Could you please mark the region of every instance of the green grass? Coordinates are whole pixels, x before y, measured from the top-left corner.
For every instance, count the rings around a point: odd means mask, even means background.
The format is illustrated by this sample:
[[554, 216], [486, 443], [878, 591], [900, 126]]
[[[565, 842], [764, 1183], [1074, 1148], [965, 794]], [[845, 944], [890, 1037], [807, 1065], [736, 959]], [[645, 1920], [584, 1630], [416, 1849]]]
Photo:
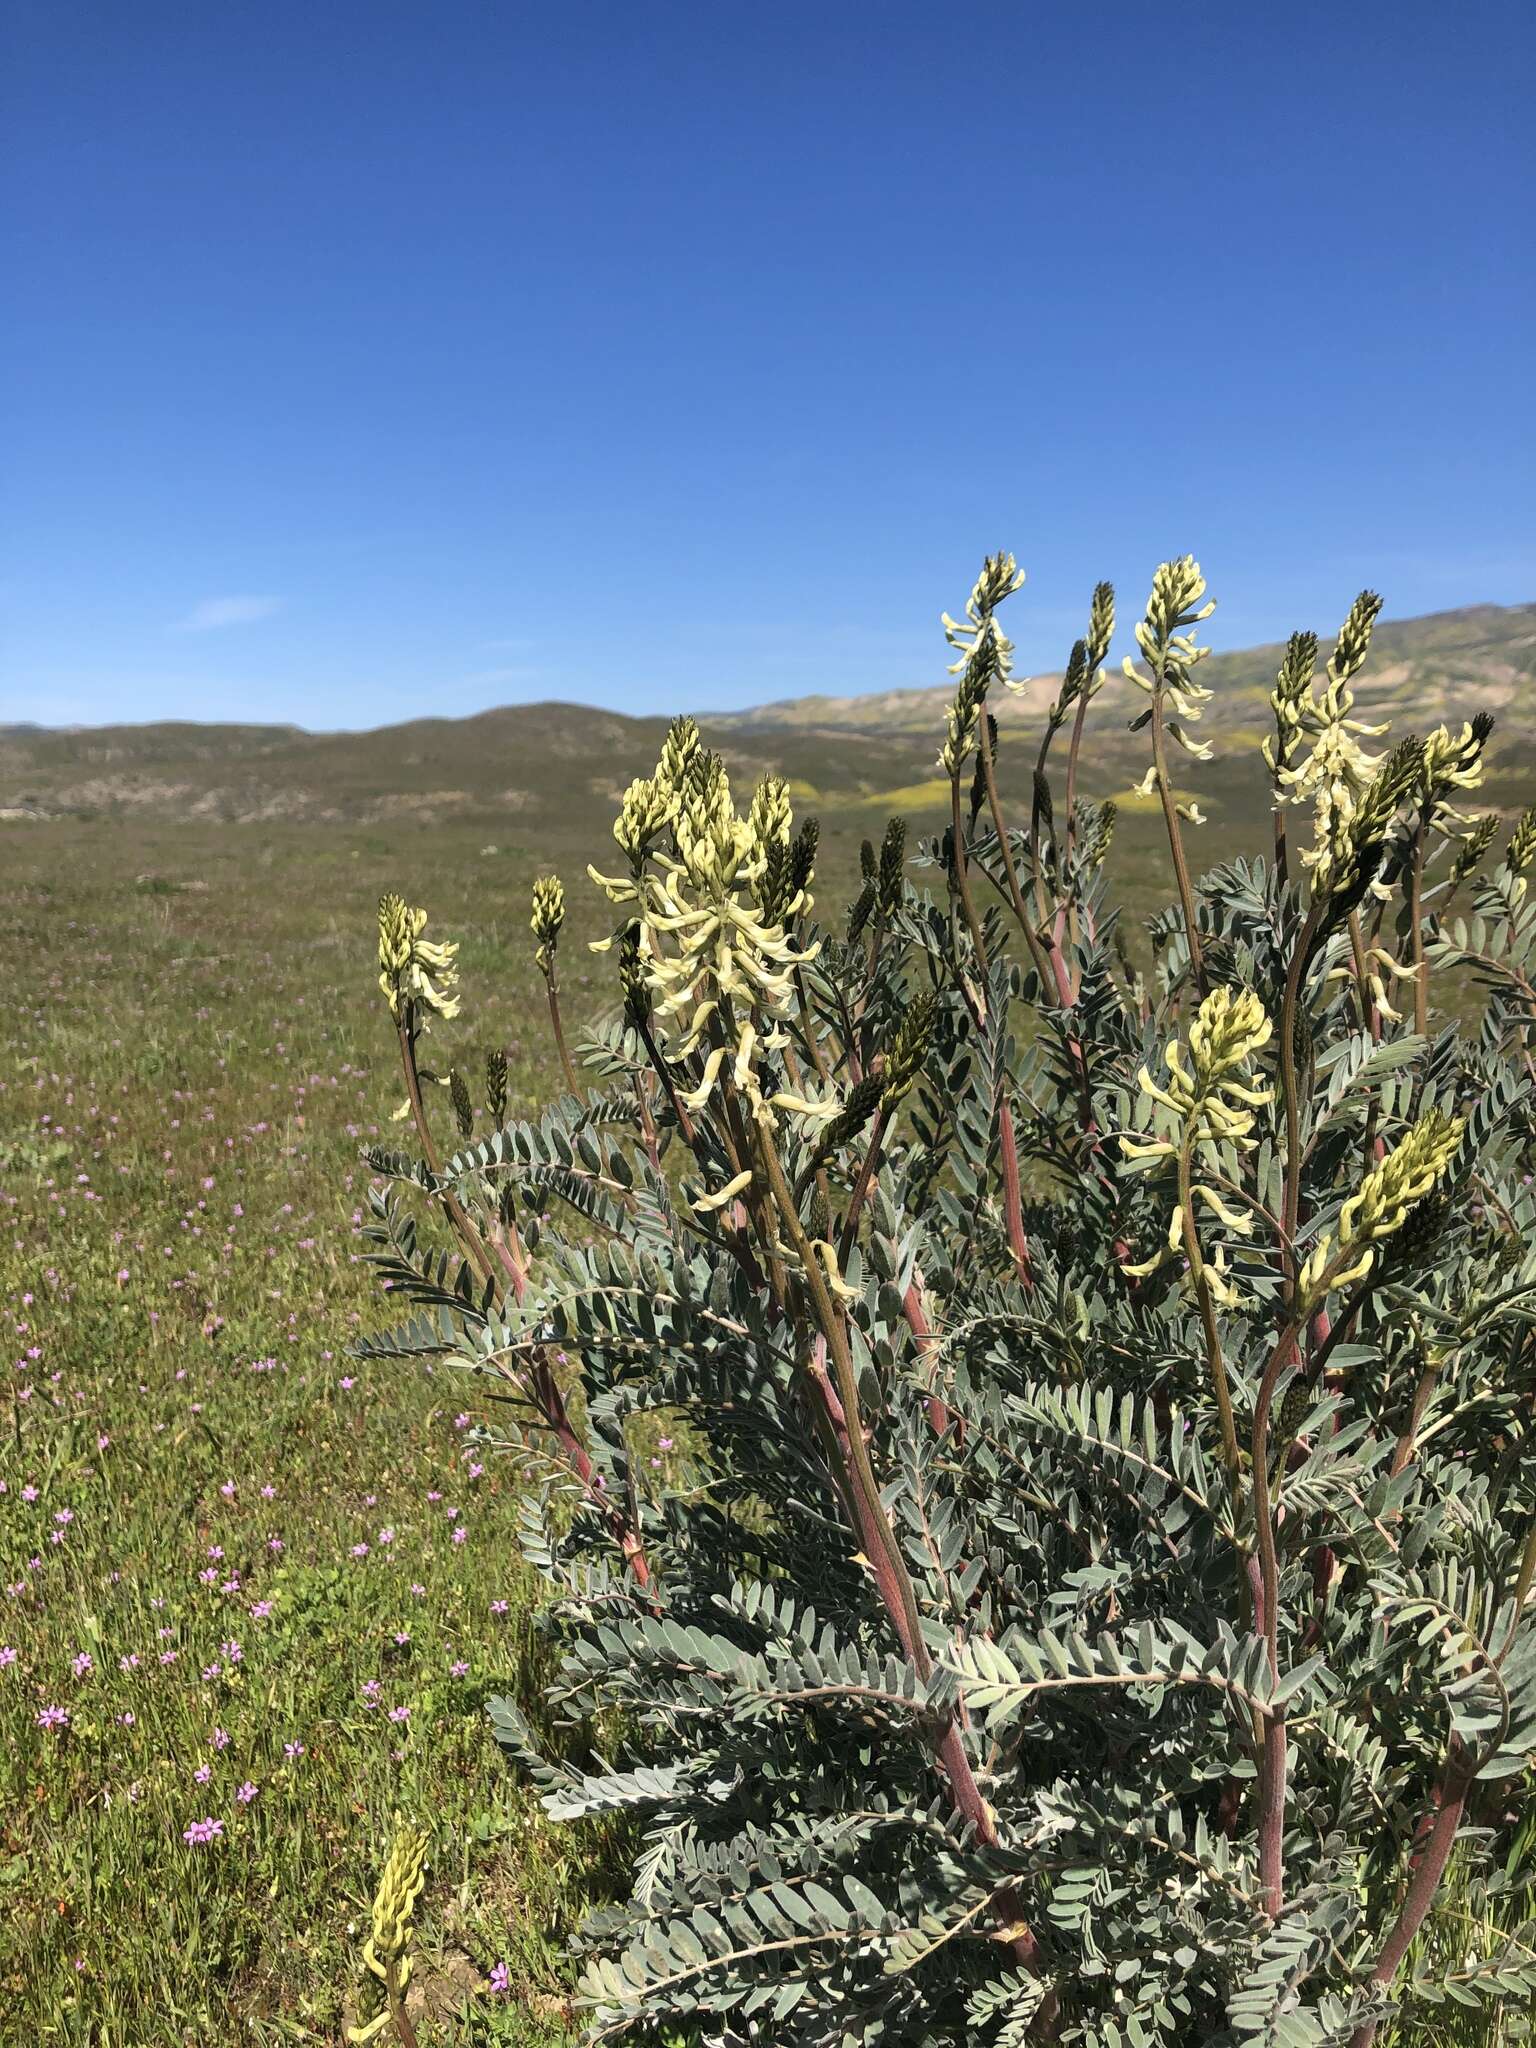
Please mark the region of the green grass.
[[[361, 1143], [384, 1128], [399, 1095], [370, 978], [372, 905], [381, 883], [401, 875], [419, 889], [426, 845], [395, 862], [359, 837], [99, 827], [9, 828], [6, 948], [13, 988], [0, 1100], [0, 1288], [11, 1346], [0, 1475], [0, 1643], [16, 1651], [0, 1680], [0, 2036], [86, 2044], [336, 2040], [356, 1944], [397, 1807], [434, 1829], [419, 1978], [443, 2018], [423, 2039], [558, 2041], [564, 1990], [557, 1948], [581, 1897], [579, 1834], [551, 1831], [499, 1762], [480, 1709], [490, 1691], [537, 1692], [530, 1587], [514, 1559], [506, 1459], [471, 1444], [474, 1388], [446, 1377], [349, 1366], [347, 1342], [385, 1309], [357, 1257]], [[527, 1104], [548, 1080], [524, 933], [529, 854], [481, 856], [482, 838], [432, 841], [429, 898], [466, 937], [465, 970], [489, 998], [480, 1015], [512, 1055], [514, 1097]], [[188, 1846], [182, 1831], [205, 1816], [223, 1823], [220, 1840]], [[505, 1961], [515, 1996], [488, 1994], [490, 1968]], [[37, 1725], [57, 1705], [68, 1725]]]
[[[115, 822], [0, 824], [9, 1013], [0, 1083], [0, 1293], [9, 1341], [0, 1464], [0, 1691], [0, 2038], [107, 2048], [339, 2040], [369, 1902], [397, 1810], [431, 1828], [435, 1849], [419, 1919], [423, 2045], [566, 2040], [562, 1940], [605, 1869], [604, 1841], [589, 1829], [550, 1829], [499, 1760], [481, 1710], [487, 1694], [510, 1689], [539, 1711], [535, 1592], [515, 1560], [511, 1461], [477, 1438], [474, 1383], [422, 1371], [349, 1365], [348, 1341], [388, 1315], [359, 1255], [363, 1142], [386, 1132], [401, 1092], [372, 967], [374, 903], [385, 885], [430, 906], [434, 934], [457, 935], [475, 1046], [500, 1043], [510, 1058], [513, 1113], [534, 1106], [556, 1081], [527, 924], [528, 887], [542, 860], [564, 869], [570, 906], [562, 973], [572, 1016], [591, 1010], [607, 980], [582, 949], [608, 914], [580, 870], [607, 846], [607, 809], [594, 801], [534, 846], [513, 818], [404, 829]], [[1113, 860], [1137, 916], [1161, 898], [1156, 821], [1126, 817]], [[828, 830], [821, 902], [837, 901], [868, 819]], [[1226, 856], [1244, 841], [1219, 823], [1197, 842], [1202, 862]], [[204, 1818], [222, 1823], [214, 1842], [187, 1844], [183, 1831]], [[464, 1041], [446, 1032], [433, 1049], [464, 1056]], [[510, 1994], [490, 1988], [495, 1964], [508, 1966]]]

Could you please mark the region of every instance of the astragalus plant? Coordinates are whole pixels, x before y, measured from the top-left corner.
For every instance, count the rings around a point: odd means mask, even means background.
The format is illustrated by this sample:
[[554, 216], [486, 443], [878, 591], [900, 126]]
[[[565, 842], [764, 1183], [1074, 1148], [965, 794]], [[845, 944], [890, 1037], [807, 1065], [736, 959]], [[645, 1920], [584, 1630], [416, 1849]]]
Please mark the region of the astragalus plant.
[[[529, 1474], [521, 1542], [556, 1590], [548, 1754], [510, 1700], [494, 1706], [496, 1731], [558, 1817], [631, 1816], [628, 1894], [585, 1922], [581, 1993], [596, 2037], [780, 2043], [1369, 2044], [1391, 2016], [1446, 2000], [1519, 2010], [1536, 1990], [1536, 1942], [1500, 1889], [1536, 1729], [1536, 1202], [1532, 1199], [1536, 816], [1526, 815], [1488, 880], [1472, 878], [1501, 828], [1460, 808], [1482, 779], [1488, 720], [1391, 744], [1353, 715], [1378, 599], [1358, 599], [1320, 676], [1314, 637], [1293, 637], [1273, 693], [1274, 853], [1198, 873], [1172, 760], [1201, 748], [1203, 579], [1188, 557], [1158, 569], [1131, 660], [1176, 889], [1131, 956], [1103, 885], [1113, 812], [1077, 795], [1084, 735], [1113, 631], [1113, 592], [1101, 584], [1009, 819], [988, 698], [1009, 686], [1012, 651], [998, 614], [1023, 577], [996, 556], [947, 630], [956, 682], [942, 746], [950, 825], [910, 861], [895, 820], [845, 914], [815, 904], [816, 834], [772, 775], [743, 797], [686, 718], [621, 804], [614, 857], [591, 875], [612, 906], [613, 1013], [566, 1061], [572, 1088], [535, 1123], [503, 1123], [494, 1056], [484, 1137], [465, 1081], [450, 1088], [463, 1141], [451, 1157], [431, 1134], [416, 1063], [421, 1029], [454, 1009], [452, 948], [423, 942], [423, 913], [386, 897], [380, 954], [423, 1158], [374, 1155], [377, 1258], [417, 1313], [367, 1353], [451, 1360], [503, 1403]], [[1453, 1853], [1458, 1902], [1495, 1940], [1420, 1939]], [[557, 1027], [561, 888], [544, 881], [532, 917]], [[658, 1491], [641, 1447], [665, 1427], [695, 1447], [676, 1482]]]

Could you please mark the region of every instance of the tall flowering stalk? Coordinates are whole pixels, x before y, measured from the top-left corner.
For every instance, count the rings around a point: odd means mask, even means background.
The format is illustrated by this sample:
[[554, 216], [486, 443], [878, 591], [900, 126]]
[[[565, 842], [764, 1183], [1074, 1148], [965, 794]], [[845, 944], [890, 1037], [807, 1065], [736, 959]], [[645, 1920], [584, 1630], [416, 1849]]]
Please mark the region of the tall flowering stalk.
[[380, 2039], [386, 2028], [392, 2029], [402, 2048], [417, 2048], [417, 2034], [404, 2004], [413, 1968], [410, 1948], [415, 1907], [424, 1886], [428, 1839], [421, 1830], [399, 1825], [371, 1907], [371, 1931], [363, 1946], [358, 2023], [347, 2030], [347, 2041], [361, 2048]]
[[1188, 555], [1159, 565], [1143, 619], [1136, 625], [1136, 641], [1147, 666], [1145, 675], [1128, 655], [1123, 662], [1123, 674], [1150, 698], [1149, 708], [1136, 723], [1150, 725], [1153, 759], [1141, 786], [1141, 793], [1158, 796], [1163, 813], [1184, 923], [1192, 977], [1202, 994], [1207, 983], [1192, 884], [1182, 836], [1182, 822], [1203, 823], [1197, 804], [1179, 799], [1170, 776], [1168, 743], [1170, 739], [1193, 760], [1210, 760], [1211, 746], [1193, 737], [1190, 728], [1199, 721], [1213, 694], [1195, 679], [1196, 666], [1210, 651], [1197, 643], [1194, 629], [1215, 613], [1214, 599], [1202, 603], [1207, 586], [1197, 563]]

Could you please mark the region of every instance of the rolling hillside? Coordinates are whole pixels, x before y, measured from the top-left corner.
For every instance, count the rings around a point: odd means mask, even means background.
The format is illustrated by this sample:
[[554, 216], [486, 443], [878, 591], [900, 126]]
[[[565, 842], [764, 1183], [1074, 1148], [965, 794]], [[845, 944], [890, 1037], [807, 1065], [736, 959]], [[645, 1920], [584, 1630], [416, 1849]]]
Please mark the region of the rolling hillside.
[[[361, 733], [317, 734], [286, 726], [166, 724], [65, 730], [0, 727], [0, 817], [14, 820], [137, 814], [168, 821], [356, 823], [516, 817], [525, 838], [558, 812], [605, 810], [631, 777], [651, 767], [666, 722], [561, 703], [537, 703], [451, 720], [427, 719]], [[706, 735], [744, 776], [771, 766], [788, 776], [805, 804], [823, 796], [920, 812], [939, 799], [935, 760], [948, 690], [941, 686], [843, 698], [811, 696], [726, 715], [699, 714]], [[1381, 624], [1358, 694], [1362, 713], [1402, 731], [1487, 708], [1499, 718], [1496, 780], [1512, 779], [1536, 762], [1536, 606], [1482, 606]], [[1213, 656], [1201, 673], [1216, 692], [1201, 733], [1217, 744], [1218, 759], [1187, 776], [1208, 808], [1243, 802], [1257, 785], [1256, 743], [1268, 726], [1267, 695], [1282, 649], [1267, 647]], [[1092, 711], [1086, 781], [1090, 794], [1114, 794], [1141, 774], [1146, 741], [1126, 729], [1143, 700], [1113, 667]], [[1033, 676], [1020, 694], [994, 701], [1006, 751], [1035, 734], [1059, 679]]]

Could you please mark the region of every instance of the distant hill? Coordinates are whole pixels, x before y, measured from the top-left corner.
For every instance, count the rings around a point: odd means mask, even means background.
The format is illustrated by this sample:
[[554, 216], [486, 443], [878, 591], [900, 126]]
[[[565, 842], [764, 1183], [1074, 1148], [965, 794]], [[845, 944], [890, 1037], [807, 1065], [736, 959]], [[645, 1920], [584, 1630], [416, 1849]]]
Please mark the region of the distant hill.
[[[562, 703], [537, 703], [456, 719], [426, 719], [361, 733], [313, 734], [291, 726], [163, 724], [56, 730], [24, 725], [0, 726], [0, 818], [44, 820], [66, 816], [130, 814], [244, 823], [277, 820], [371, 824], [405, 818], [518, 816], [525, 839], [560, 812], [611, 804], [631, 777], [650, 769], [667, 722]], [[919, 812], [937, 801], [936, 758], [949, 689], [936, 687], [848, 697], [809, 696], [732, 714], [699, 714], [705, 734], [746, 777], [771, 766], [791, 780], [801, 807], [821, 797]], [[1488, 708], [1498, 717], [1501, 780], [1536, 764], [1536, 606], [1477, 606], [1379, 625], [1358, 693], [1361, 714], [1405, 732]], [[1216, 693], [1200, 732], [1218, 748], [1218, 760], [1186, 776], [1208, 806], [1240, 802], [1258, 787], [1254, 751], [1269, 722], [1267, 696], [1283, 650], [1275, 646], [1213, 656], [1200, 673]], [[1086, 781], [1089, 793], [1114, 794], [1139, 775], [1147, 759], [1145, 738], [1125, 729], [1144, 701], [1113, 665], [1092, 710]], [[993, 700], [1007, 755], [1013, 738], [1037, 732], [1060, 677], [1032, 676], [1021, 694]]]

